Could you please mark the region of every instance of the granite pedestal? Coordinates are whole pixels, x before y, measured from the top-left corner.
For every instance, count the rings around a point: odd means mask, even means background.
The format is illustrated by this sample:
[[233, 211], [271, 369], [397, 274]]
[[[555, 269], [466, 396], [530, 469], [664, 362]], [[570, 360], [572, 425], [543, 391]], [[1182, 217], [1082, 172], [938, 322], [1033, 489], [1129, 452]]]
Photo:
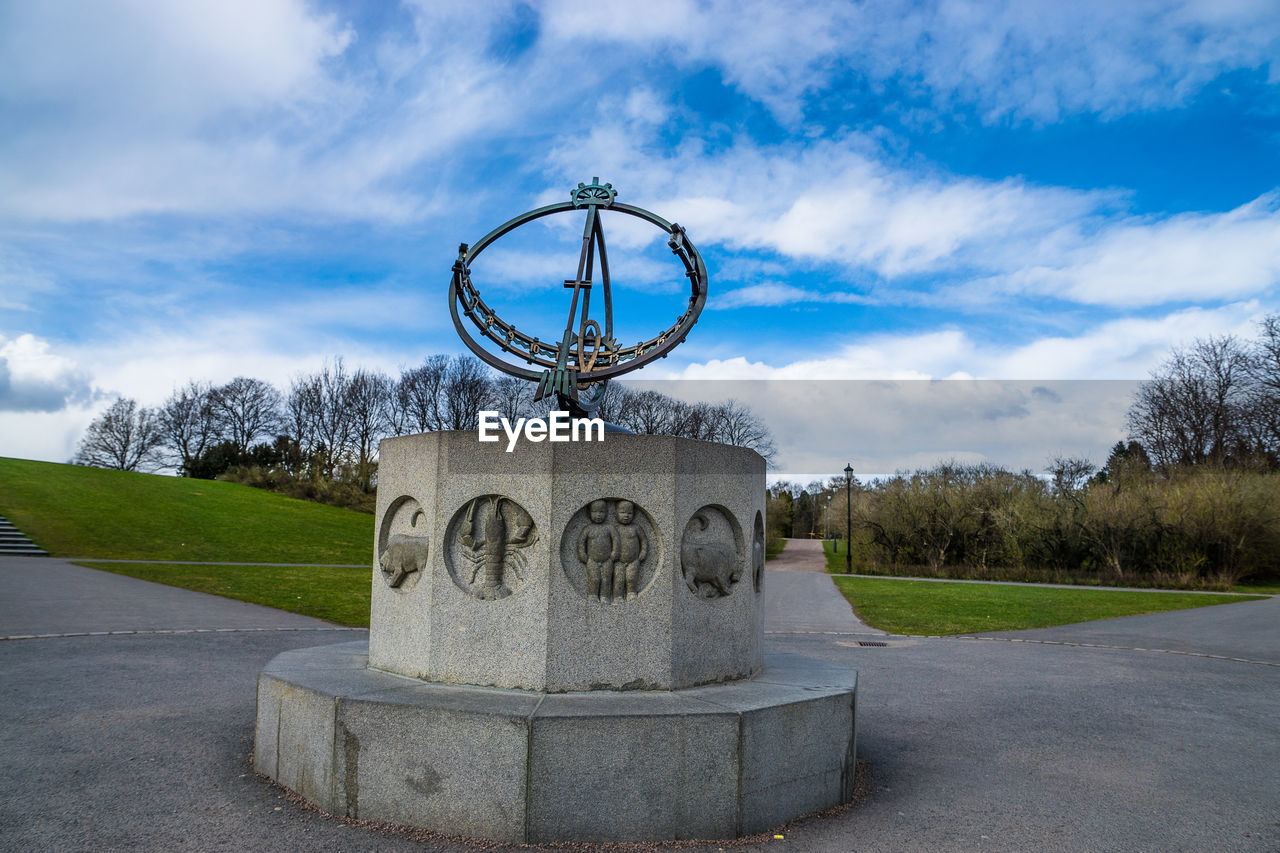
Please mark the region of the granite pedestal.
[[855, 766], [856, 672], [792, 655], [766, 656], [764, 671], [752, 679], [674, 691], [598, 691], [561, 694], [433, 683], [396, 676], [367, 667], [366, 642], [356, 642], [287, 652], [276, 657], [259, 676], [255, 769], [289, 787], [327, 812], [356, 818], [425, 827], [449, 834], [516, 842], [585, 841], [638, 841], [729, 838], [764, 831], [789, 819], [850, 800]]
[[381, 444], [370, 637], [368, 642], [299, 650], [278, 656], [260, 675], [254, 767], [332, 813], [507, 841], [637, 841], [747, 835], [850, 799], [854, 767], [856, 672], [803, 659], [762, 656], [764, 461], [749, 449], [664, 436], [608, 435], [602, 443], [483, 445], [472, 432], [445, 432], [389, 439]]

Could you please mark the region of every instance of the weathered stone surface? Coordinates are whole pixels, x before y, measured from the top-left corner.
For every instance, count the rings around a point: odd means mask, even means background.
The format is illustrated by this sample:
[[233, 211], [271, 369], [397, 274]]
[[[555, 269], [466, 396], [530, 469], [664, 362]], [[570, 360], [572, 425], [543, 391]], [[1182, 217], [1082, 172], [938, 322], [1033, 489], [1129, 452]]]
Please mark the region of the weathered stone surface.
[[[404, 529], [405, 506], [417, 520], [412, 534], [428, 536], [425, 571], [410, 573], [399, 588], [389, 586], [380, 568], [375, 570], [370, 641], [371, 665], [391, 672], [448, 683], [487, 685], [553, 692], [598, 689], [670, 689], [747, 677], [761, 669], [762, 601], [755, 583], [752, 533], [764, 499], [764, 460], [749, 449], [672, 437], [608, 434], [603, 442], [559, 444], [522, 442], [509, 454], [502, 444], [479, 443], [474, 432], [444, 432], [387, 439], [381, 444], [378, 515], [380, 528]], [[602, 576], [603, 551], [590, 568], [578, 552], [595, 501], [604, 503], [595, 546], [618, 551], [607, 594], [591, 589], [591, 570]], [[690, 585], [681, 569], [681, 539], [700, 511], [709, 524], [694, 537], [707, 581]], [[502, 515], [503, 546], [474, 547], [496, 511]]]
[[529, 842], [566, 840], [589, 841], [724, 838], [737, 835], [739, 754], [738, 747], [739, 717], [730, 710], [701, 702], [677, 692], [562, 694], [548, 696], [533, 719], [529, 769], [530, 791]]
[[525, 767], [528, 744], [528, 720], [538, 701], [533, 694], [440, 686], [429, 691], [406, 687], [338, 700], [334, 768], [337, 810], [349, 816], [423, 827], [447, 827], [450, 833], [508, 841], [522, 841], [526, 790]]
[[767, 656], [763, 674], [750, 680], [674, 691], [604, 691], [558, 694], [413, 681], [366, 668], [365, 642], [292, 651], [274, 658], [260, 678], [255, 767], [330, 812], [506, 841], [637, 841], [682, 838], [724, 838], [754, 832], [849, 799], [854, 768], [856, 672], [790, 655]]

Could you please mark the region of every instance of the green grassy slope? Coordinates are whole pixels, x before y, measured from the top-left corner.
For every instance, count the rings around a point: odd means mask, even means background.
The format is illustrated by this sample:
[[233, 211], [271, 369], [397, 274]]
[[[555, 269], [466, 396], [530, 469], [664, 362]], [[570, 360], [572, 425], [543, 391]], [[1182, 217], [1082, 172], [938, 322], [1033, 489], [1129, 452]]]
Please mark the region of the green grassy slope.
[[362, 564], [371, 561], [374, 523], [370, 515], [289, 498], [238, 484], [124, 472], [0, 457], [0, 513], [53, 556], [123, 559]]

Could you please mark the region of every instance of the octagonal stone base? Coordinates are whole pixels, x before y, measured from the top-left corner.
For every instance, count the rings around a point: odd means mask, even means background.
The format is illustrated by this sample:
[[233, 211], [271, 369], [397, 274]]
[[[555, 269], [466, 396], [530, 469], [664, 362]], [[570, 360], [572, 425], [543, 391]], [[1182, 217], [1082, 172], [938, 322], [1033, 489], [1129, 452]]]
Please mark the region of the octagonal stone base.
[[[629, 689], [669, 690], [750, 677], [762, 664], [765, 461], [752, 449], [662, 435], [606, 434], [604, 442], [520, 443], [508, 454], [503, 443], [480, 443], [474, 431], [447, 431], [384, 439], [380, 445], [376, 542], [372, 575], [370, 658], [376, 668], [430, 681], [552, 692]], [[633, 562], [628, 585], [621, 535], [644, 555]], [[588, 561], [586, 551], [598, 549], [604, 560]]]
[[259, 676], [254, 767], [332, 814], [432, 829], [443, 833], [512, 842], [627, 841], [730, 838], [760, 832], [798, 816], [846, 802], [852, 797], [855, 766], [856, 671], [792, 655], [766, 655], [763, 672], [750, 680], [672, 691], [548, 693], [423, 682], [369, 668], [366, 641], [290, 651], [275, 657]]

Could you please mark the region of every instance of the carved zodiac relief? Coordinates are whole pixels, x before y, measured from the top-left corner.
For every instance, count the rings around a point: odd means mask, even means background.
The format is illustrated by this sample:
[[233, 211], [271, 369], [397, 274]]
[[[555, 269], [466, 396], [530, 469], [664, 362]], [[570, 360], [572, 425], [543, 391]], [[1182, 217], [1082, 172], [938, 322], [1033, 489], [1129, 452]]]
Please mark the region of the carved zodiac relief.
[[762, 513], [757, 511], [754, 524], [752, 551], [752, 565], [755, 593], [763, 593], [766, 553], [766, 545]]
[[659, 561], [657, 553], [658, 541], [652, 520], [645, 511], [627, 499], [603, 498], [592, 502], [578, 511], [570, 520], [562, 537], [561, 555], [564, 571], [572, 584], [585, 597], [608, 603], [620, 603], [635, 599], [648, 585]]
[[378, 562], [382, 576], [389, 586], [403, 592], [413, 587], [427, 567], [429, 526], [420, 504], [413, 497], [403, 496], [394, 501], [384, 516], [379, 535]]
[[736, 520], [727, 510], [716, 506], [705, 506], [693, 514], [685, 528], [681, 545], [681, 571], [690, 591], [702, 598], [716, 598], [729, 595], [743, 575], [741, 536]]
[[531, 517], [525, 509], [509, 498], [501, 495], [484, 495], [469, 502], [455, 514], [446, 533], [445, 559], [453, 580], [463, 590], [480, 599], [495, 600], [509, 596], [523, 580], [528, 560], [523, 550], [538, 542], [538, 533]]

